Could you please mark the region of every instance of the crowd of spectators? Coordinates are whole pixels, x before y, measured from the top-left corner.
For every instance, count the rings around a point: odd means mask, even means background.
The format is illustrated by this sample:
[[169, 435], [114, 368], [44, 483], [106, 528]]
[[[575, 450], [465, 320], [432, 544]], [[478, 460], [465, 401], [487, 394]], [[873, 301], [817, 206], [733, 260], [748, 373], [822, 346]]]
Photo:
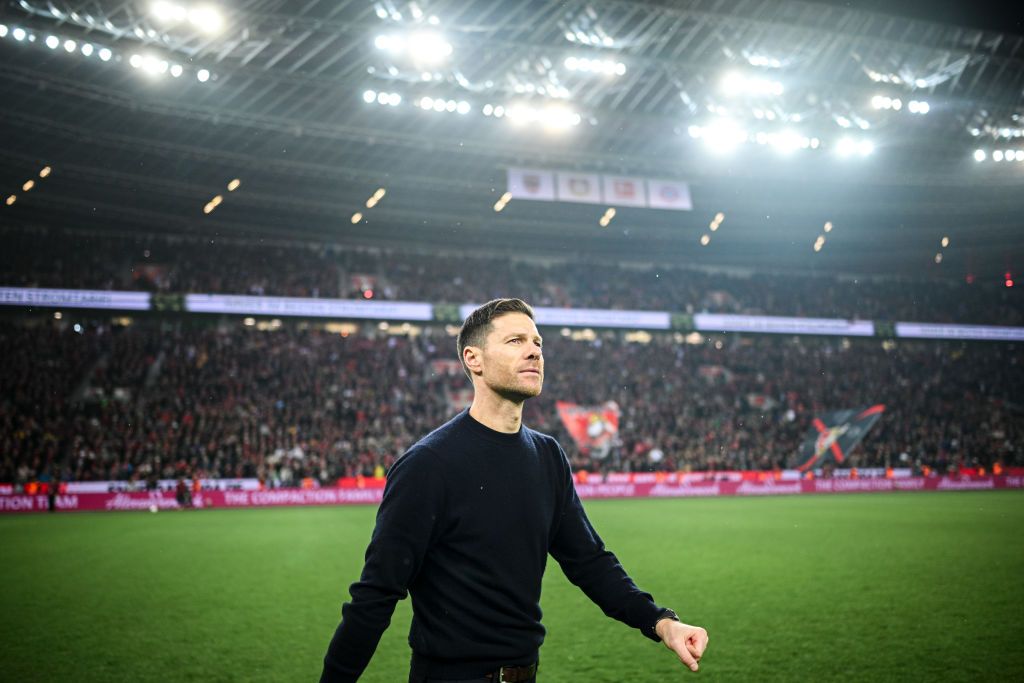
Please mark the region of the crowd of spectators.
[[[391, 335], [372, 326], [341, 334], [310, 323], [289, 323], [268, 331], [241, 324], [139, 320], [129, 326], [7, 317], [0, 324], [0, 482], [22, 483], [41, 478], [68, 480], [143, 480], [158, 476], [259, 477], [271, 485], [294, 485], [306, 477], [328, 484], [344, 476], [380, 476], [407, 447], [459, 410], [469, 381], [454, 367], [455, 341], [442, 327], [428, 327], [413, 335]], [[1020, 346], [997, 343], [942, 343], [730, 335], [685, 344], [678, 335], [658, 334], [636, 342], [611, 332], [576, 340], [545, 329], [546, 382], [542, 396], [527, 403], [525, 423], [559, 438], [576, 469], [613, 471], [767, 469], [784, 468], [820, 412], [885, 403], [885, 414], [847, 461], [854, 467], [929, 467], [939, 472], [954, 466], [1024, 465], [1024, 407], [1012, 401], [1024, 382]], [[611, 449], [600, 458], [577, 447], [558, 419], [556, 399], [590, 406], [614, 400], [621, 408], [620, 432]]]
[[[1020, 287], [1008, 288], [997, 280], [968, 282], [961, 278], [902, 279], [863, 277], [813, 276], [801, 274], [717, 272], [664, 264], [614, 264], [580, 260], [576, 255], [560, 261], [539, 261], [520, 253], [514, 261], [505, 256], [432, 253], [429, 257], [409, 251], [367, 249], [331, 244], [270, 244], [260, 240], [236, 241], [180, 236], [147, 236], [121, 237], [74, 231], [7, 229], [2, 233], [6, 248], [0, 255], [1, 286], [145, 290], [172, 293], [210, 293], [426, 301], [432, 303], [480, 303], [494, 297], [517, 296], [539, 306], [657, 310], [684, 313], [712, 312], [875, 320], [1024, 325], [1024, 304]], [[465, 281], [472, 275], [472, 289]]]

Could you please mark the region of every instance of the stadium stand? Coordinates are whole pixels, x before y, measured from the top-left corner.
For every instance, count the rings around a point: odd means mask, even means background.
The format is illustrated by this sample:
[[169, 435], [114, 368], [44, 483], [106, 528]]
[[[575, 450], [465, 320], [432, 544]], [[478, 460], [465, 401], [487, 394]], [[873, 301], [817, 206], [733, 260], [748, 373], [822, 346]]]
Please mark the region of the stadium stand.
[[[1, 481], [25, 482], [48, 474], [66, 480], [129, 480], [197, 473], [210, 477], [258, 477], [283, 486], [311, 476], [325, 485], [345, 476], [381, 474], [412, 442], [458, 410], [466, 380], [449, 361], [455, 359], [454, 340], [442, 327], [410, 328], [411, 334], [388, 334], [372, 326], [342, 335], [309, 323], [289, 322], [269, 331], [235, 321], [206, 324], [142, 320], [126, 326], [97, 323], [80, 325], [49, 319], [6, 317], [0, 325], [0, 380], [7, 389], [0, 404]], [[543, 396], [527, 405], [526, 420], [532, 427], [558, 435], [576, 469], [617, 471], [765, 469], [782, 468], [785, 455], [795, 451], [816, 411], [885, 403], [887, 416], [847, 463], [855, 467], [900, 466], [944, 471], [954, 466], [1024, 465], [1024, 412], [1013, 396], [1024, 381], [1019, 349], [1013, 344], [886, 341], [754, 336], [709, 337], [690, 345], [667, 333], [632, 337], [610, 331], [579, 340], [545, 329], [548, 371]], [[605, 458], [597, 461], [579, 452], [557, 418], [556, 399], [591, 405], [614, 399], [622, 409], [619, 439]]]
[[702, 270], [655, 263], [636, 264], [522, 257], [512, 262], [504, 255], [402, 251], [319, 243], [262, 244], [262, 240], [213, 240], [179, 236], [124, 237], [74, 231], [30, 231], [7, 229], [1, 234], [13, 247], [0, 256], [1, 286], [18, 286], [311, 297], [362, 298], [371, 292], [374, 299], [427, 301], [433, 303], [467, 303], [467, 281], [471, 274], [474, 292], [481, 301], [514, 293], [539, 306], [764, 314], [769, 315], [1012, 325], [1024, 325], [1021, 288], [1006, 288], [1001, 280], [969, 282], [947, 278], [766, 273], [737, 269]]

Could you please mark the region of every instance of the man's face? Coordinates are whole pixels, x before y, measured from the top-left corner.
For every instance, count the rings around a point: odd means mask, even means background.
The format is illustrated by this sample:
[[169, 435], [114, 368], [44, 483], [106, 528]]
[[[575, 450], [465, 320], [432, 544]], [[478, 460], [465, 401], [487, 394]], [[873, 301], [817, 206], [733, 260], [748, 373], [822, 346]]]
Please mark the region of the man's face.
[[507, 399], [520, 401], [539, 395], [542, 389], [544, 373], [544, 361], [542, 353], [542, 339], [532, 319], [523, 313], [509, 313], [494, 319], [491, 324], [491, 329], [479, 354], [481, 378], [488, 388]]

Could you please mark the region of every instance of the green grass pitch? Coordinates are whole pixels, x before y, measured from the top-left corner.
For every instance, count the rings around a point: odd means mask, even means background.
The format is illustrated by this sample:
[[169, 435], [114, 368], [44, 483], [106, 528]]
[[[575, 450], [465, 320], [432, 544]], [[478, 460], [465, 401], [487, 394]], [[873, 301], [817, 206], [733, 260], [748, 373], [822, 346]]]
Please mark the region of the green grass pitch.
[[[685, 670], [664, 647], [607, 618], [549, 562], [542, 602], [549, 636], [541, 652], [541, 681], [634, 682], [700, 680], [1024, 680], [1024, 492], [862, 494], [764, 498], [592, 501], [586, 506], [596, 527], [638, 584], [689, 621], [707, 627], [711, 643], [698, 675]], [[0, 519], [0, 653], [0, 679], [14, 681], [315, 681], [349, 583], [357, 578], [376, 509], [372, 506], [179, 512], [7, 516]], [[363, 680], [372, 683], [395, 683], [407, 680], [409, 601], [402, 601]]]

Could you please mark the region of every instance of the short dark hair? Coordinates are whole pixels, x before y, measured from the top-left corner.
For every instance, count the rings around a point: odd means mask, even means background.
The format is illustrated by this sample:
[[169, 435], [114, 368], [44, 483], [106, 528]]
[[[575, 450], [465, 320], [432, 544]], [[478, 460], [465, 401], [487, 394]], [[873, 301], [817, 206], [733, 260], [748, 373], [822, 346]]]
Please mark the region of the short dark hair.
[[468, 346], [481, 346], [493, 327], [492, 323], [497, 318], [504, 315], [514, 313], [521, 313], [527, 315], [531, 320], [535, 320], [534, 312], [531, 306], [521, 299], [515, 298], [501, 298], [492, 300], [476, 309], [465, 319], [459, 333], [457, 341], [457, 347], [459, 358], [468, 377], [472, 380], [472, 376], [463, 358], [464, 349]]

